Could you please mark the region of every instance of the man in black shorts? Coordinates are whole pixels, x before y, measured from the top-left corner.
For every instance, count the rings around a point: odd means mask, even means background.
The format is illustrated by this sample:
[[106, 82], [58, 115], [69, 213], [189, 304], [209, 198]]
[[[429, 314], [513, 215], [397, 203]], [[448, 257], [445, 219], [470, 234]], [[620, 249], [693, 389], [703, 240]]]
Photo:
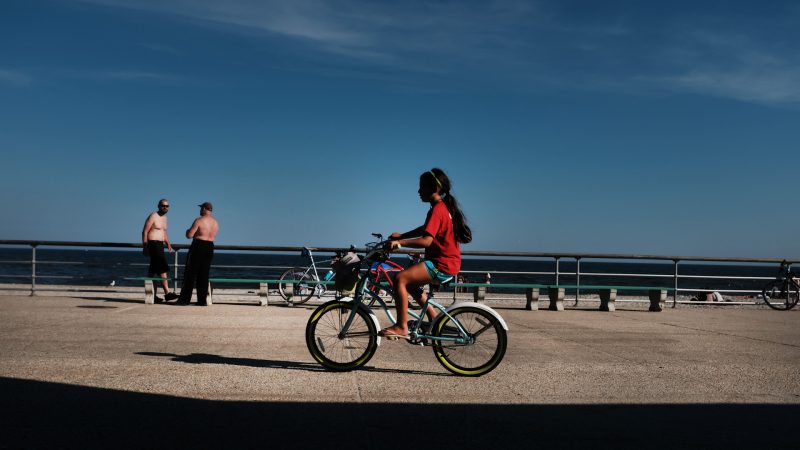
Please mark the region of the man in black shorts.
[[[173, 251], [167, 235], [167, 219], [166, 215], [170, 207], [168, 199], [161, 199], [158, 203], [158, 210], [150, 214], [145, 222], [142, 234], [143, 251], [145, 255], [150, 257], [150, 264], [148, 270], [148, 277], [162, 277], [161, 284], [165, 297], [162, 299], [156, 296], [155, 299], [156, 303], [161, 303], [164, 299], [168, 301], [178, 298], [176, 294], [170, 291], [166, 278], [169, 268], [164, 251], [165, 243], [170, 253]], [[158, 285], [154, 279], [154, 293], [157, 289]]]
[[186, 237], [193, 240], [187, 256], [184, 272], [184, 279], [179, 300], [176, 304], [186, 305], [190, 303], [193, 290], [196, 286], [197, 296], [197, 304], [201, 306], [207, 305], [209, 273], [214, 254], [214, 241], [219, 229], [219, 225], [212, 213], [213, 205], [209, 202], [200, 203], [200, 215], [186, 232]]

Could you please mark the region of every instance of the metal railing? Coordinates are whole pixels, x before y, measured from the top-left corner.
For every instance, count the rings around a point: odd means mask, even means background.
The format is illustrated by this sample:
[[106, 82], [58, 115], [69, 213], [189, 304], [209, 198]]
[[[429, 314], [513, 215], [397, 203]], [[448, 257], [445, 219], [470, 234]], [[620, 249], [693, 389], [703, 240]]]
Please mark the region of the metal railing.
[[[592, 283], [583, 283], [587, 278], [593, 280], [602, 278], [631, 279], [643, 278], [671, 280], [671, 286], [659, 286], [672, 288], [673, 308], [678, 302], [679, 294], [689, 292], [697, 293], [714, 291], [731, 294], [760, 294], [759, 289], [707, 289], [687, 286], [684, 280], [733, 280], [748, 281], [769, 280], [775, 277], [764, 275], [700, 275], [680, 272], [681, 263], [722, 263], [744, 265], [779, 265], [784, 259], [777, 258], [726, 258], [722, 257], [615, 254], [474, 251], [462, 251], [467, 266], [470, 258], [494, 261], [522, 260], [529, 262], [551, 262], [555, 268], [551, 270], [527, 271], [498, 270], [492, 267], [471, 268], [460, 273], [466, 276], [478, 276], [486, 274], [496, 277], [546, 277], [552, 281], [545, 284], [558, 284], [566, 278], [573, 278], [577, 287], [574, 291], [575, 305], [580, 301], [582, 286], [590, 287]], [[43, 288], [37, 286], [37, 280], [52, 279], [67, 279], [74, 278], [67, 275], [37, 274], [37, 267], [59, 265], [80, 265], [85, 263], [72, 261], [41, 260], [37, 258], [37, 248], [46, 248], [121, 249], [141, 248], [141, 244], [132, 243], [49, 241], [0, 240], [0, 248], [29, 247], [31, 251], [31, 260], [0, 261], [0, 278], [29, 278], [31, 296]], [[581, 262], [590, 263], [624, 262], [672, 264], [670, 273], [641, 273], [581, 271]], [[214, 250], [241, 252], [262, 252], [282, 254], [299, 254], [303, 246], [251, 246], [217, 245]], [[232, 265], [214, 264], [212, 269], [259, 269], [284, 270], [292, 266], [258, 265]], [[3, 272], [2, 266], [30, 264], [30, 276], [10, 275]], [[188, 249], [188, 245], [174, 244], [174, 276], [178, 281], [179, 267], [178, 252]], [[318, 253], [333, 253], [342, 248], [334, 247], [315, 247], [314, 251]], [[575, 269], [564, 269], [564, 262], [571, 262]], [[751, 304], [755, 302], [728, 302], [728, 304]], [[131, 266], [147, 266], [143, 263], [130, 263]], [[797, 260], [786, 260], [791, 263]]]

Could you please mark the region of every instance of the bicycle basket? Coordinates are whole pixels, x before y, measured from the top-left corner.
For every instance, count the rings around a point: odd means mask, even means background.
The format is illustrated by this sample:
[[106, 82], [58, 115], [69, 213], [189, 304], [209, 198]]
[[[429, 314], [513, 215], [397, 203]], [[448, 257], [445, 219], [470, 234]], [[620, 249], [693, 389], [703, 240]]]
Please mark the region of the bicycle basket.
[[336, 291], [340, 291], [343, 295], [352, 294], [355, 290], [358, 279], [361, 262], [360, 258], [353, 252], [348, 252], [331, 265], [336, 274], [334, 282], [334, 287]]

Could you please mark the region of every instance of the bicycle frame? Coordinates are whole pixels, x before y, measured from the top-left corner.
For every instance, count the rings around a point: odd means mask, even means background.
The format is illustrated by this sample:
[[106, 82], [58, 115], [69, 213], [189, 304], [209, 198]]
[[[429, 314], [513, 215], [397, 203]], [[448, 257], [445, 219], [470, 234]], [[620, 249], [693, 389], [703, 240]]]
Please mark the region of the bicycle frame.
[[788, 263], [785, 261], [781, 263], [778, 275], [776, 277], [776, 281], [783, 283], [786, 288], [790, 285], [793, 285], [800, 289], [800, 285], [796, 278], [799, 275], [792, 271], [792, 264]]
[[[392, 261], [388, 260], [384, 262], [377, 263], [377, 268], [375, 268], [375, 279], [371, 284], [370, 290], [378, 289], [382, 289], [380, 281], [382, 275], [389, 287], [392, 289], [394, 288], [394, 283], [391, 277], [391, 272], [398, 272], [404, 270], [403, 267]], [[372, 267], [370, 267], [370, 275], [372, 275]], [[384, 265], [389, 265], [388, 271]]]
[[777, 278], [779, 280], [785, 279], [791, 281], [789, 282], [794, 282], [796, 275], [792, 270], [792, 264], [784, 262], [781, 266], [780, 272]]
[[[393, 297], [394, 293], [392, 287], [388, 284], [385, 286], [380, 283], [377, 275], [374, 280], [371, 273], [368, 270], [365, 275], [362, 275], [358, 282], [355, 295], [352, 301], [353, 304], [351, 313], [346, 321], [339, 334], [339, 338], [345, 338], [355, 316], [355, 312], [357, 308], [361, 307], [364, 294], [371, 296], [373, 300], [378, 302], [391, 322], [395, 324], [396, 320], [392, 314], [389, 307], [379, 295], [371, 287], [389, 288], [387, 290]], [[455, 324], [459, 332], [459, 337], [442, 337], [421, 333], [422, 329], [422, 316], [409, 309], [409, 315], [415, 319], [416, 325], [413, 330], [409, 330], [412, 336], [417, 339], [424, 339], [440, 341], [448, 341], [463, 344], [469, 343], [470, 340], [466, 332], [458, 321], [454, 320], [447, 311], [445, 307], [432, 300], [433, 294], [429, 293], [427, 300], [421, 306], [422, 315], [424, 315], [428, 305], [432, 306], [445, 316], [450, 318], [452, 323]]]
[[[312, 264], [305, 269], [304, 274], [313, 271], [314, 279], [317, 280], [321, 280], [320, 276], [319, 276], [315, 260], [314, 261], [313, 253], [311, 249], [304, 246], [300, 256], [308, 256], [311, 263]], [[317, 284], [313, 286], [314, 291], [313, 295], [315, 295], [319, 298], [327, 291], [326, 286], [322, 284]], [[325, 260], [320, 262], [333, 262], [332, 258], [331, 260]]]

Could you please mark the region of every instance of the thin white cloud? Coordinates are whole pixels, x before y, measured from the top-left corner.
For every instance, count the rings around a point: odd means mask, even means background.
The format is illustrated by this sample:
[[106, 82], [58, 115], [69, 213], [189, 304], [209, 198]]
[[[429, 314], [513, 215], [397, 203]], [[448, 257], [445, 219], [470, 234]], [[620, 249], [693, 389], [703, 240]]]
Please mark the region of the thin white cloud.
[[536, 2], [516, 0], [500, 0], [463, 4], [459, 2], [372, 2], [360, 0], [229, 0], [225, 1], [211, 0], [80, 0], [88, 3], [167, 14], [190, 20], [199, 25], [214, 27], [229, 27], [243, 33], [260, 32], [301, 41], [322, 52], [343, 56], [370, 63], [389, 65], [416, 64], [414, 55], [466, 56], [480, 59], [482, 55], [491, 56], [501, 49], [514, 48], [524, 43], [517, 39], [515, 31], [520, 24], [532, 24], [531, 19], [539, 14]]
[[0, 69], [0, 84], [13, 86], [18, 87], [22, 87], [30, 85], [33, 81], [33, 78], [21, 71], [15, 70]]
[[208, 25], [219, 24], [226, 25], [339, 45], [366, 45], [370, 37], [347, 27], [347, 23], [337, 18], [339, 14], [335, 7], [337, 3], [312, 0], [283, 1], [279, 0], [230, 0], [226, 1], [208, 0], [81, 0], [89, 3], [168, 14], [204, 22]]
[[765, 68], [748, 67], [732, 71], [716, 69], [704, 70], [693, 70], [678, 76], [661, 79], [675, 89], [708, 95], [745, 101], [771, 104], [784, 103], [800, 103], [800, 69], [796, 68], [780, 70]]
[[673, 90], [767, 104], [781, 104], [800, 103], [800, 56], [793, 52], [783, 50], [778, 46], [755, 40], [747, 36], [704, 31], [687, 33], [688, 41], [683, 43], [681, 47], [671, 49], [669, 57], [674, 73], [670, 75], [653, 78]]
[[[242, 33], [274, 36], [306, 44], [305, 57], [343, 57], [351, 61], [440, 76], [488, 77], [504, 86], [513, 83], [519, 88], [577, 87], [597, 91], [617, 91], [638, 94], [668, 91], [686, 92], [763, 103], [795, 103], [800, 101], [800, 57], [794, 49], [774, 48], [769, 32], [758, 36], [721, 31], [712, 27], [706, 31], [693, 31], [680, 14], [652, 22], [636, 22], [640, 17], [623, 11], [589, 19], [562, 12], [557, 2], [514, 0], [456, 1], [411, 1], [383, 2], [351, 0], [79, 0], [88, 3], [169, 15], [202, 26]], [[744, 16], [731, 17], [730, 22], [696, 19], [695, 25], [712, 23], [732, 30], [757, 28]], [[116, 74], [117, 79], [160, 79], [157, 74], [142, 73]], [[775, 23], [791, 19], [774, 18]]]

